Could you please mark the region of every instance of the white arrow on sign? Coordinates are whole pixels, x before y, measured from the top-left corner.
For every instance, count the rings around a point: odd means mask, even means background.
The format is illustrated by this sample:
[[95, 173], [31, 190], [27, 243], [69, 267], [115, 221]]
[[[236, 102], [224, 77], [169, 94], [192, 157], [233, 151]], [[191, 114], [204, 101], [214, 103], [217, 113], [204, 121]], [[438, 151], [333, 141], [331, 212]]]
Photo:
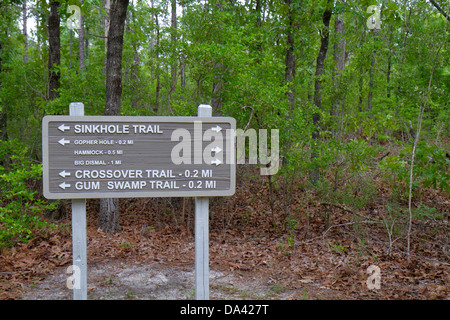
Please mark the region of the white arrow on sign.
[[212, 130], [216, 132], [220, 132], [222, 129], [220, 126], [216, 125], [216, 127], [211, 128]]
[[65, 146], [63, 145], [70, 143], [70, 140], [66, 140], [63, 138], [58, 141], [61, 145]]
[[59, 126], [58, 129], [63, 132], [65, 132], [65, 130], [69, 130], [70, 128], [70, 126], [65, 126], [67, 125], [63, 124]]
[[71, 185], [64, 182], [60, 184], [59, 183], [59, 187], [65, 190], [66, 188], [70, 188], [71, 186]]
[[219, 147], [217, 146], [213, 148], [212, 147], [211, 151], [216, 153], [216, 154], [222, 151], [223, 150]]
[[71, 173], [70, 172], [66, 172], [65, 170], [61, 172], [60, 171], [59, 175], [64, 178], [71, 175]]
[[215, 164], [217, 166], [221, 164], [222, 163], [219, 159], [215, 159], [211, 161], [211, 164]]

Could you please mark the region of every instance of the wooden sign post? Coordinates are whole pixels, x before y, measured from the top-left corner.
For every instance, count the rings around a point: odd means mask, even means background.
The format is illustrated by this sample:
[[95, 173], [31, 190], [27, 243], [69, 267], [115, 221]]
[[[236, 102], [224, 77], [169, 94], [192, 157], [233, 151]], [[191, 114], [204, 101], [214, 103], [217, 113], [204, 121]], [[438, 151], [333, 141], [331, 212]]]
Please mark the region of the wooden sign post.
[[[195, 296], [196, 300], [209, 300], [209, 198], [205, 197], [196, 197], [195, 200]], [[200, 105], [198, 108], [198, 117], [212, 117], [212, 107], [208, 105]]]
[[[87, 239], [86, 229], [87, 225], [86, 220], [86, 199], [72, 199], [72, 236], [73, 258], [73, 264], [72, 268], [73, 276], [73, 300], [87, 300], [87, 250], [86, 237]], [[77, 102], [69, 104], [69, 111], [71, 116], [84, 116], [84, 104]]]

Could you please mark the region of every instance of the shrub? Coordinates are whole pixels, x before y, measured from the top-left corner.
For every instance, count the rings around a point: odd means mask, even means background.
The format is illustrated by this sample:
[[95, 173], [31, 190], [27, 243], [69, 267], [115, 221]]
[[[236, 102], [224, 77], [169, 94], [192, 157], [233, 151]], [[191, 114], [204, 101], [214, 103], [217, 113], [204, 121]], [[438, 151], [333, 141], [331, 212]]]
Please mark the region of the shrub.
[[41, 228], [54, 226], [42, 219], [42, 213], [55, 208], [56, 203], [49, 203], [41, 198], [36, 190], [37, 181], [41, 179], [42, 175], [42, 168], [41, 164], [34, 163], [27, 157], [28, 149], [23, 145], [15, 141], [0, 141], [0, 163], [5, 164], [0, 166], [0, 247], [9, 247], [14, 245], [19, 242], [26, 242], [30, 240], [35, 232]]

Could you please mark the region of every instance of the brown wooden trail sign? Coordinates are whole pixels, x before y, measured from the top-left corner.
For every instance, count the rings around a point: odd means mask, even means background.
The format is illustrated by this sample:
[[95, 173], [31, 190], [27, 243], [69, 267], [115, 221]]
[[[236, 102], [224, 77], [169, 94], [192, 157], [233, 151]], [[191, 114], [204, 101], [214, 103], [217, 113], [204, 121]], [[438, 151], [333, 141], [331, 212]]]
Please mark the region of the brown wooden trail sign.
[[44, 196], [51, 199], [121, 198], [140, 197], [229, 196], [235, 193], [235, 119], [227, 117], [176, 117], [82, 116], [46, 116], [43, 120], [43, 174]]

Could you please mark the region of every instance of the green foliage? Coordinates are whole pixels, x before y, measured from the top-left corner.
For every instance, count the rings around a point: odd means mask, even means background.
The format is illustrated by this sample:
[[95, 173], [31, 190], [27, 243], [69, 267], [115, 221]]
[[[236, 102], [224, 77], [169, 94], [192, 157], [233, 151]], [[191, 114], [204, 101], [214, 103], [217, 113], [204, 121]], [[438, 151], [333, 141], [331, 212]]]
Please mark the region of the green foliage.
[[183, 100], [177, 100], [172, 102], [173, 113], [178, 116], [196, 116], [198, 111], [197, 110], [197, 106], [186, 102]]
[[[419, 142], [416, 149], [414, 168], [416, 184], [416, 188], [420, 184], [424, 187], [429, 187], [450, 193], [450, 161], [446, 156], [446, 151], [440, 148], [436, 145], [429, 145], [424, 142]], [[409, 147], [404, 149], [400, 154], [406, 157], [411, 154], [413, 148]], [[406, 178], [409, 184], [409, 177]]]
[[427, 205], [422, 204], [416, 209], [414, 209], [412, 213], [415, 218], [420, 219], [433, 219], [431, 220], [437, 219], [441, 219], [445, 216], [445, 212], [438, 212], [436, 208], [425, 206]]
[[376, 153], [376, 148], [370, 146], [366, 140], [362, 139], [352, 139], [346, 143], [332, 138], [322, 150], [320, 160], [318, 160], [322, 165], [322, 178], [320, 182], [316, 187], [323, 199], [335, 203], [339, 203], [347, 205], [355, 209], [362, 209], [374, 201], [377, 190], [377, 186], [373, 184], [373, 178], [370, 170]]
[[399, 182], [406, 179], [408, 173], [407, 166], [407, 161], [403, 159], [398, 155], [388, 155], [378, 163], [380, 169], [384, 179], [388, 181], [390, 186], [394, 188], [399, 187]]
[[4, 247], [11, 246], [18, 242], [26, 242], [32, 238], [36, 230], [47, 227], [54, 227], [42, 219], [42, 215], [46, 210], [50, 210], [55, 208], [56, 203], [50, 204], [43, 200], [39, 199], [38, 193], [34, 189], [41, 178], [42, 174], [42, 168], [40, 164], [35, 164], [27, 157], [28, 149], [26, 146], [15, 141], [9, 141], [6, 142], [0, 141], [0, 162], [9, 161], [9, 169], [0, 166], [0, 192], [2, 196], [0, 199], [0, 247]]
[[[446, 151], [435, 145], [429, 145], [424, 142], [419, 142], [416, 149], [414, 166], [413, 189], [414, 191], [429, 187], [450, 194], [450, 176], [449, 171], [450, 165], [450, 161], [446, 156]], [[400, 151], [398, 155], [387, 155], [378, 165], [384, 177], [389, 183], [393, 190], [399, 191], [401, 197], [406, 198], [407, 186], [410, 180], [410, 165], [412, 153], [412, 146], [407, 146]]]

